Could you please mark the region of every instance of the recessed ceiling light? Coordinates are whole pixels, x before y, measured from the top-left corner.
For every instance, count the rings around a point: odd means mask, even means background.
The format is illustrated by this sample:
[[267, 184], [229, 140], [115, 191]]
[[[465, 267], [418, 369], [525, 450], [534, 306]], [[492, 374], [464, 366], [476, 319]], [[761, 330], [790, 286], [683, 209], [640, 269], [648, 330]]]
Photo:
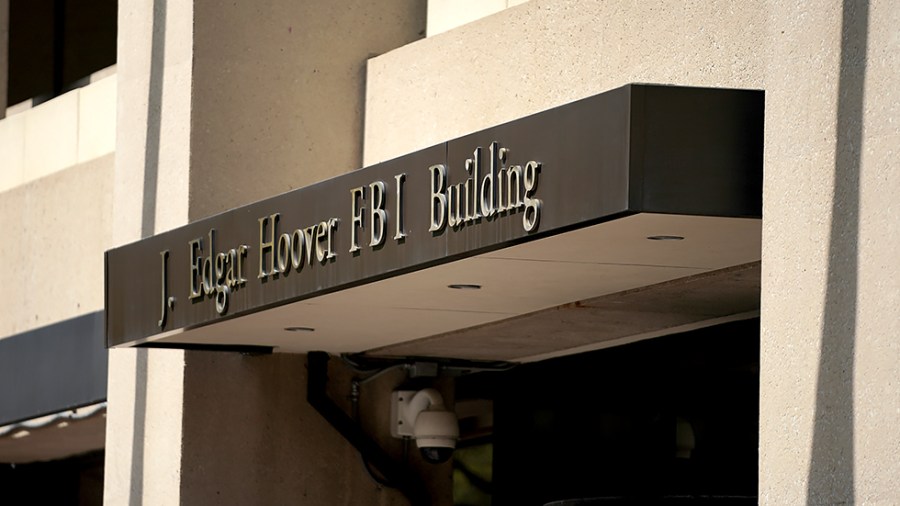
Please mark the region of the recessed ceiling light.
[[482, 288], [481, 285], [475, 284], [450, 284], [447, 288], [462, 290], [478, 290]]
[[685, 238], [681, 236], [669, 235], [658, 235], [656, 236], [648, 236], [647, 239], [657, 241], [679, 241]]
[[285, 331], [294, 332], [314, 332], [315, 330], [314, 328], [310, 327], [299, 326], [296, 326], [292, 327], [285, 327], [284, 329]]

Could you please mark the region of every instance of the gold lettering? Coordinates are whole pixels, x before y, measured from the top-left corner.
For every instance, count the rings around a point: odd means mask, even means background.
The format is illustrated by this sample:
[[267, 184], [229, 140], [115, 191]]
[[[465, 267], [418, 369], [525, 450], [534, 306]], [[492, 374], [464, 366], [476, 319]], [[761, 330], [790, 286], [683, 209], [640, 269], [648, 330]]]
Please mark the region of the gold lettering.
[[396, 213], [395, 220], [395, 234], [393, 239], [398, 241], [406, 237], [406, 233], [404, 232], [403, 219], [403, 184], [406, 177], [406, 173], [403, 173], [395, 175], [396, 187], [396, 194], [395, 203]]
[[[519, 165], [513, 165], [508, 168], [507, 173], [507, 209], [512, 211], [523, 205], [520, 187], [522, 176], [522, 167]], [[513, 196], [513, 191], [515, 191], [515, 199]]]
[[358, 243], [358, 229], [362, 227], [363, 223], [363, 214], [365, 207], [363, 206], [359, 206], [359, 199], [365, 199], [365, 187], [358, 187], [351, 190], [351, 246], [349, 251], [352, 253], [360, 250]]
[[337, 227], [340, 220], [337, 218], [332, 218], [328, 220], [327, 247], [327, 253], [326, 259], [331, 259], [337, 256], [334, 250], [333, 239], [333, 235], [334, 231]]
[[200, 274], [202, 258], [197, 255], [202, 252], [202, 240], [198, 238], [189, 242], [191, 263], [190, 293], [189, 298], [191, 300], [198, 298], [202, 296], [202, 283]]
[[[259, 273], [258, 278], [265, 278], [271, 273], [275, 273], [274, 260], [275, 255], [274, 251], [277, 221], [279, 217], [279, 213], [275, 213], [269, 216], [259, 218], [259, 242], [260, 246], [259, 261]], [[271, 239], [266, 243], [265, 239], [266, 223], [270, 223], [271, 232], [270, 235]], [[270, 256], [269, 271], [265, 270], [265, 259], [267, 250]]]
[[288, 265], [290, 265], [291, 245], [291, 236], [286, 233], [280, 236], [278, 240], [278, 246], [276, 250], [276, 263], [278, 271], [282, 273], [289, 272]]
[[292, 234], [291, 239], [291, 259], [292, 267], [296, 270], [301, 270], [304, 264], [304, 253], [305, 237], [302, 230], [299, 229], [295, 229]]
[[370, 228], [370, 241], [369, 246], [373, 248], [382, 245], [384, 242], [387, 223], [386, 221], [387, 217], [384, 207], [385, 203], [385, 183], [381, 181], [377, 181], [369, 184], [371, 201], [369, 226]]
[[167, 306], [168, 302], [167, 287], [167, 259], [169, 254], [169, 250], [160, 251], [161, 259], [161, 309], [160, 318], [158, 321], [158, 326], [162, 329], [165, 325], [167, 317]]
[[225, 281], [228, 286], [233, 288], [236, 284], [235, 269], [237, 262], [237, 253], [236, 249], [230, 249], [228, 253], [228, 268], [226, 272]]
[[247, 280], [243, 275], [243, 261], [246, 257], [250, 246], [244, 245], [240, 245], [237, 252], [238, 256], [237, 265], [237, 283], [241, 285], [245, 284]]
[[317, 225], [313, 225], [304, 229], [305, 239], [305, 250], [307, 261], [310, 265], [312, 264], [313, 252], [314, 245], [316, 240]]
[[203, 260], [201, 272], [202, 278], [203, 290], [206, 295], [211, 295], [215, 289], [213, 256], [214, 246], [214, 229], [210, 229], [209, 234], [208, 232], [209, 241], [207, 246], [208, 254]]
[[443, 229], [446, 223], [446, 216], [447, 198], [444, 194], [446, 183], [446, 168], [442, 163], [428, 167], [431, 174], [431, 218], [429, 232], [437, 232]]

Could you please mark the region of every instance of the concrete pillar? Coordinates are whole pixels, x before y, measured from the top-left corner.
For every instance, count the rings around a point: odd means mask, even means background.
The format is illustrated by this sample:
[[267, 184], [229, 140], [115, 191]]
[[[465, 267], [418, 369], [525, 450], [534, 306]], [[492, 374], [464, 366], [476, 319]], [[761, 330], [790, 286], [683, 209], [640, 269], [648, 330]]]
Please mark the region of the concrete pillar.
[[[118, 115], [113, 215], [113, 243], [119, 246], [236, 206], [358, 168], [361, 164], [366, 59], [424, 36], [425, 3], [419, 0], [307, 2], [289, 0], [221, 2], [210, 0], [134, 0], [119, 5], [118, 74]], [[403, 504], [403, 497], [374, 485], [360, 468], [358, 455], [306, 406], [303, 360], [278, 355], [259, 361], [240, 355], [143, 349], [110, 351], [105, 498], [108, 504], [235, 504], [303, 502], [305, 492], [311, 504]]]
[[188, 183], [190, 166], [191, 96], [193, 53], [193, 2], [166, 0], [137, 0], [120, 4], [118, 15], [118, 103], [114, 205], [114, 244], [121, 245], [185, 224], [188, 216]]
[[810, 10], [790, 2], [772, 1], [769, 30], [776, 49], [768, 63], [766, 90], [766, 142], [762, 271], [760, 431], [760, 504], [806, 504], [893, 503], [900, 501], [900, 432], [900, 395], [895, 385], [900, 374], [900, 280], [895, 253], [900, 245], [895, 199], [900, 187], [900, 174], [894, 169], [900, 133], [896, 125], [900, 96], [896, 84], [900, 45], [896, 32], [900, 8], [894, 1], [829, 1]]

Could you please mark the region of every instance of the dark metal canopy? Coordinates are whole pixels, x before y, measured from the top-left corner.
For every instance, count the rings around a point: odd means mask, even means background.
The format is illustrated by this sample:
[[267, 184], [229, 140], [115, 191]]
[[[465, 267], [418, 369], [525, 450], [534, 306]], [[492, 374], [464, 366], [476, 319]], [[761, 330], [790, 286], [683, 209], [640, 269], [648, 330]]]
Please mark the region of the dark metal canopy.
[[[764, 92], [633, 84], [475, 133], [306, 187], [254, 203], [112, 250], [106, 253], [106, 329], [108, 346], [159, 344], [186, 346], [191, 343], [255, 345], [271, 345], [261, 333], [246, 332], [228, 340], [204, 331], [227, 322], [300, 302], [314, 305], [321, 296], [341, 293], [497, 251], [559, 237], [565, 239], [572, 232], [634, 216], [761, 218]], [[360, 307], [402, 295], [388, 290], [341, 301], [340, 322], [346, 332], [371, 328], [377, 322], [360, 316]], [[335, 342], [336, 349], [360, 351], [385, 344], [378, 342]], [[587, 247], [596, 249], [598, 258], [615, 241], [598, 236]], [[386, 322], [384, 334], [403, 329], [410, 321]], [[757, 251], [747, 259], [722, 263], [719, 268], [760, 258]], [[436, 330], [425, 327], [410, 337], [426, 337]], [[517, 273], [516, 277], [541, 276], [539, 269]], [[441, 330], [470, 326], [463, 320]], [[544, 307], [572, 301], [552, 299]]]

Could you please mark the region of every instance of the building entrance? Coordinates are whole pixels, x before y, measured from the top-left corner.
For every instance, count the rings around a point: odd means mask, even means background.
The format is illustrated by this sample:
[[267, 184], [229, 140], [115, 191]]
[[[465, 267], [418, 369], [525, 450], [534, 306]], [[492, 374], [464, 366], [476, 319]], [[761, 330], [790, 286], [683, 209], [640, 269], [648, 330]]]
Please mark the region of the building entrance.
[[759, 398], [759, 319], [754, 318], [593, 352], [523, 365], [505, 373], [487, 373], [461, 378], [457, 387], [458, 402], [465, 406], [466, 397], [478, 397], [477, 392], [487, 392], [494, 405], [493, 434], [460, 445], [455, 466], [456, 504], [481, 504], [489, 496], [495, 505], [640, 504], [681, 504], [694, 503], [756, 504], [757, 489]]

